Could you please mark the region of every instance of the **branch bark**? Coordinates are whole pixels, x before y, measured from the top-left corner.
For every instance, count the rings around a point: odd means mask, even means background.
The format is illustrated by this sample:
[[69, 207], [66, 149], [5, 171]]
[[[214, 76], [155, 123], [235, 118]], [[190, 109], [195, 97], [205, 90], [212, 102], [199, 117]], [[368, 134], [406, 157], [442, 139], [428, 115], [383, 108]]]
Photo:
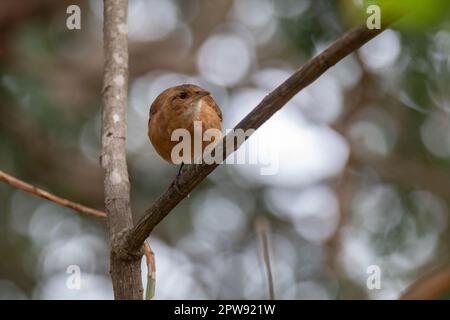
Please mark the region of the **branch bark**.
[[42, 198], [74, 210], [82, 214], [94, 216], [95, 217], [104, 218], [106, 217], [106, 213], [80, 204], [61, 197], [57, 196], [37, 187], [27, 183], [12, 176], [0, 170], [0, 181], [4, 182], [12, 187], [29, 193]]
[[[399, 17], [386, 18], [381, 29], [368, 30], [365, 26], [356, 29], [347, 33], [333, 43], [324, 51], [306, 63], [283, 83], [269, 94], [242, 120], [237, 125], [234, 130], [241, 129], [245, 131], [249, 129], [257, 129], [288, 102], [294, 95], [313, 82], [332, 66], [373, 38], [385, 30], [393, 22]], [[218, 164], [209, 165], [204, 163], [196, 165], [189, 165], [172, 183], [169, 187], [154, 203], [140, 220], [127, 235], [126, 240], [123, 244], [125, 251], [132, 252], [139, 250], [156, 225], [162, 221], [171, 211], [176, 206], [204, 179], [216, 168]], [[226, 146], [232, 143], [229, 133], [219, 144]], [[231, 151], [225, 150], [223, 160], [240, 146], [234, 145]]]
[[103, 111], [102, 116], [102, 145], [101, 164], [105, 171], [104, 185], [105, 203], [111, 248], [110, 269], [114, 292], [115, 299], [143, 299], [140, 263], [143, 252], [141, 248], [130, 254], [122, 250], [120, 244], [125, 231], [132, 227], [132, 214], [130, 206], [130, 188], [126, 158], [126, 116], [128, 83], [127, 0], [104, 0], [104, 50], [105, 60], [103, 81], [102, 98]]

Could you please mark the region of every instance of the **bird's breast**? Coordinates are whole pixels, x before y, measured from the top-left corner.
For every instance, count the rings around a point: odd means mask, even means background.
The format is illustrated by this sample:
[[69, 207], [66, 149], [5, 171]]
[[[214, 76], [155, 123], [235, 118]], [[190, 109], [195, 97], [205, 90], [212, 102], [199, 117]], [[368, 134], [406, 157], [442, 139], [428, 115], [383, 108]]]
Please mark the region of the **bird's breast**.
[[[200, 130], [200, 135], [209, 129], [213, 128], [221, 131], [221, 120], [220, 116], [214, 108], [208, 104], [207, 100], [200, 99], [183, 108], [164, 108], [152, 119], [149, 128], [149, 136], [152, 143], [159, 154], [168, 161], [171, 162], [171, 151], [174, 146], [180, 142], [176, 141], [172, 141], [171, 137], [173, 132], [178, 129], [187, 129], [192, 137], [198, 136], [197, 130]], [[194, 126], [195, 121], [201, 121], [201, 126], [199, 127]], [[202, 149], [211, 142], [202, 142]]]

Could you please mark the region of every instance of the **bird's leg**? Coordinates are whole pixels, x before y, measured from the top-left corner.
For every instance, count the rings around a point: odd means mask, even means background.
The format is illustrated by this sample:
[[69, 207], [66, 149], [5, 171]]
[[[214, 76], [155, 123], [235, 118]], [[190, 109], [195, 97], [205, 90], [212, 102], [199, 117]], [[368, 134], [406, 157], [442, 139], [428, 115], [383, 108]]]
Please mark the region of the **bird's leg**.
[[177, 174], [177, 175], [173, 181], [173, 186], [177, 193], [182, 194], [182, 193], [178, 185], [178, 179], [181, 174], [183, 166], [184, 166], [184, 162], [181, 163], [178, 173]]
[[176, 177], [177, 179], [180, 175], [182, 171], [183, 165], [184, 167], [184, 162], [182, 162], [177, 175]]
[[[178, 183], [178, 179], [182, 172], [182, 169], [184, 165], [184, 162], [182, 162], [182, 163], [179, 170], [177, 175], [175, 179], [173, 180], [172, 184], [177, 193], [179, 193], [181, 195], [185, 194], [180, 190]], [[190, 197], [190, 193], [189, 193], [185, 196], [188, 198]]]

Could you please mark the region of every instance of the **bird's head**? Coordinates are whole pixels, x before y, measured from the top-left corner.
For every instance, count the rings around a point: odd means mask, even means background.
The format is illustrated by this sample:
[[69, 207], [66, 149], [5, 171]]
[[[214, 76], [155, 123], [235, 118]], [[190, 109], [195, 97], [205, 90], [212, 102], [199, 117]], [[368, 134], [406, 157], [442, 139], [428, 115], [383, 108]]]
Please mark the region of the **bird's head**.
[[170, 107], [176, 109], [184, 108], [185, 109], [192, 107], [200, 100], [204, 97], [210, 95], [210, 93], [198, 86], [191, 84], [185, 84], [176, 86], [169, 88], [165, 90], [160, 94], [158, 96], [152, 104], [150, 108], [150, 117], [156, 113], [162, 108]]

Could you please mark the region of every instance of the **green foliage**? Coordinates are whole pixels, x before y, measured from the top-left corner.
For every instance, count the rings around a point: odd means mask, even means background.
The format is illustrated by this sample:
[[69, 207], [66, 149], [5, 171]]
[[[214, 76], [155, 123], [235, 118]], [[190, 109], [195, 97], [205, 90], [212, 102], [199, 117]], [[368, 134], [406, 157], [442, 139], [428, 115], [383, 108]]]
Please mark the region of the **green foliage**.
[[[381, 8], [382, 16], [405, 16], [398, 25], [401, 29], [410, 30], [423, 31], [423, 28], [433, 27], [441, 23], [448, 16], [450, 7], [450, 1], [446, 0], [434, 0], [430, 1], [416, 0], [365, 0], [363, 6], [364, 10], [370, 5], [377, 5]], [[367, 13], [363, 12], [364, 16]]]

